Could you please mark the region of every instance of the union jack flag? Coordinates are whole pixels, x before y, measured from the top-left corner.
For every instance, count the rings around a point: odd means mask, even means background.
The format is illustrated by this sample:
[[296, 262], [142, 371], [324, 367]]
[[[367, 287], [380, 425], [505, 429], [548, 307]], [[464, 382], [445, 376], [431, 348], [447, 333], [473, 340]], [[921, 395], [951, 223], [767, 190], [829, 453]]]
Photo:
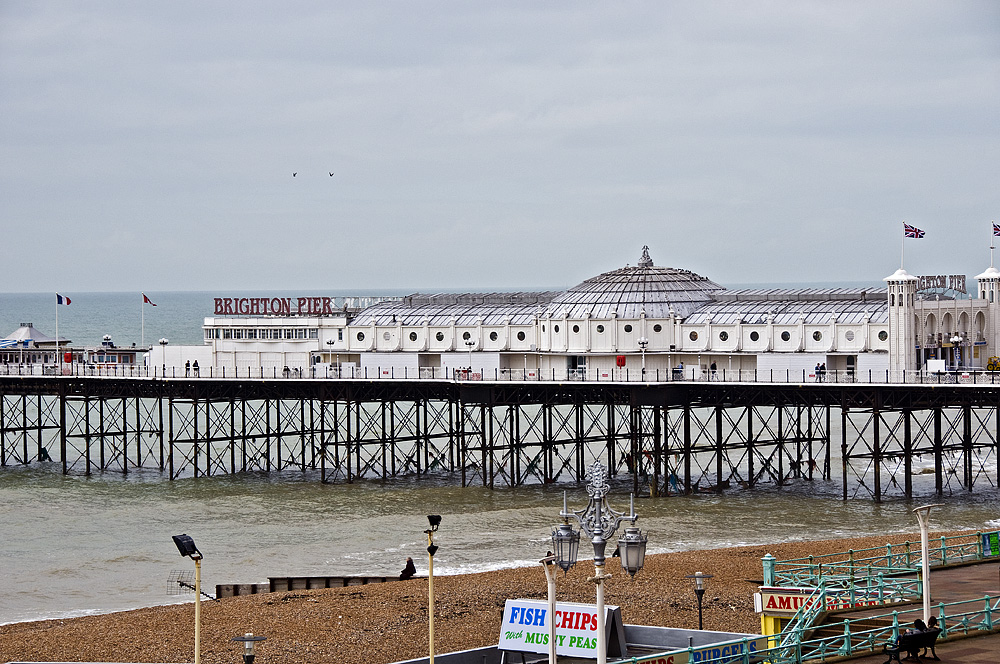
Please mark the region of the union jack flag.
[[[904, 237], [915, 238], [922, 238], [925, 236], [925, 232], [922, 230], [913, 226], [904, 223]], [[995, 224], [995, 234], [998, 228]]]
[[993, 236], [1000, 236], [1000, 225], [994, 222], [993, 225]]

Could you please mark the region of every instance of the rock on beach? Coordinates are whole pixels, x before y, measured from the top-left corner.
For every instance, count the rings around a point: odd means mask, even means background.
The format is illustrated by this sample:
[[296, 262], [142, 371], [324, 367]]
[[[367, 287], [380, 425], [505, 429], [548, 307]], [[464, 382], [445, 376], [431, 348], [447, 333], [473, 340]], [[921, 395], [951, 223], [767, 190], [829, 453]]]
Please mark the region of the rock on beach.
[[[307, 664], [380, 664], [427, 655], [428, 645], [427, 614], [427, 579], [331, 589], [294, 591], [236, 597], [202, 603], [202, 663], [209, 664], [240, 662], [241, 645], [230, 640], [249, 631], [268, 638], [257, 646], [257, 663]], [[856, 550], [920, 539], [918, 534], [809, 541], [649, 555], [644, 569], [632, 580], [621, 568], [618, 559], [608, 559], [608, 569], [615, 576], [606, 583], [606, 603], [621, 606], [625, 623], [697, 628], [697, 605], [691, 582], [683, 577], [698, 571], [714, 575], [704, 596], [704, 624], [706, 629], [757, 633], [760, 628], [759, 616], [754, 613], [752, 596], [762, 578], [761, 558], [768, 552], [780, 560]], [[0, 661], [193, 662], [193, 604], [181, 604], [60, 620], [17, 623], [0, 626]], [[540, 566], [435, 578], [435, 644], [437, 653], [496, 644], [504, 605], [506, 598], [546, 598], [546, 581]], [[558, 573], [557, 600], [594, 603], [593, 565], [583, 559], [567, 574]], [[426, 572], [417, 559], [418, 574]]]

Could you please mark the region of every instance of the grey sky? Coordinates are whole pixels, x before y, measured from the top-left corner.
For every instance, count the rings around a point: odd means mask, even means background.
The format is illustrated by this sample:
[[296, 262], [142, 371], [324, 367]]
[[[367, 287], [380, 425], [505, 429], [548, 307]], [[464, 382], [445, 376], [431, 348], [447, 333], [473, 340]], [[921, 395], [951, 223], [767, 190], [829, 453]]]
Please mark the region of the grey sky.
[[898, 268], [902, 220], [925, 229], [926, 239], [906, 241], [906, 267], [912, 274], [977, 273], [989, 265], [989, 223], [1000, 214], [1000, 2], [306, 2], [256, 3], [152, 2], [0, 2], [0, 254], [6, 291], [435, 288], [566, 286], [637, 260], [646, 243], [656, 264], [691, 269], [720, 283], [877, 280]]

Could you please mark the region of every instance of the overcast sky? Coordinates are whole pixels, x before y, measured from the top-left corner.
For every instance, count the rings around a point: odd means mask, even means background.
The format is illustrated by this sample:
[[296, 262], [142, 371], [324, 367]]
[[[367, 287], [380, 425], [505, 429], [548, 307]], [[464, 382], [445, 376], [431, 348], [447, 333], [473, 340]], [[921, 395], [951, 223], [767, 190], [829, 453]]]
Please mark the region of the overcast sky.
[[637, 261], [646, 243], [656, 264], [689, 269], [721, 283], [879, 280], [899, 268], [902, 221], [924, 228], [927, 238], [906, 243], [905, 267], [913, 274], [979, 273], [989, 265], [990, 222], [1000, 219], [1000, 5], [996, 2], [342, 2], [57, 2], [0, 0], [0, 253], [5, 291], [292, 289], [321, 290], [392, 288], [407, 290], [563, 287]]

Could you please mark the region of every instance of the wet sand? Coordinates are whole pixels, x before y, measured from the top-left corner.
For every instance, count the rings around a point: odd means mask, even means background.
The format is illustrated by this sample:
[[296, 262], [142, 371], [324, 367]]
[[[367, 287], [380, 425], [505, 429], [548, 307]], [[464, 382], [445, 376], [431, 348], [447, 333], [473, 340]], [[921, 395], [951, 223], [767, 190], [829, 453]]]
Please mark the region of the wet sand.
[[[241, 645], [230, 640], [249, 631], [268, 638], [258, 646], [257, 663], [310, 664], [380, 664], [427, 655], [428, 647], [427, 612], [427, 579], [325, 590], [291, 591], [202, 602], [202, 663], [215, 664], [240, 662]], [[625, 623], [697, 628], [698, 613], [693, 586], [685, 576], [699, 571], [714, 575], [704, 596], [704, 625], [706, 629], [757, 633], [760, 628], [759, 616], [754, 613], [752, 596], [762, 578], [761, 558], [768, 553], [781, 560], [919, 540], [918, 532], [905, 536], [855, 538], [647, 555], [645, 568], [632, 580], [623, 571], [617, 558], [607, 562], [614, 577], [606, 582], [606, 603], [621, 606]], [[0, 661], [193, 662], [193, 603], [67, 619], [0, 625]], [[435, 578], [435, 642], [437, 653], [496, 644], [506, 598], [546, 598], [546, 581], [540, 565], [532, 567]], [[583, 560], [566, 575], [558, 573], [557, 598], [562, 601], [594, 603], [593, 564]], [[416, 560], [419, 574], [426, 573], [426, 561]]]

